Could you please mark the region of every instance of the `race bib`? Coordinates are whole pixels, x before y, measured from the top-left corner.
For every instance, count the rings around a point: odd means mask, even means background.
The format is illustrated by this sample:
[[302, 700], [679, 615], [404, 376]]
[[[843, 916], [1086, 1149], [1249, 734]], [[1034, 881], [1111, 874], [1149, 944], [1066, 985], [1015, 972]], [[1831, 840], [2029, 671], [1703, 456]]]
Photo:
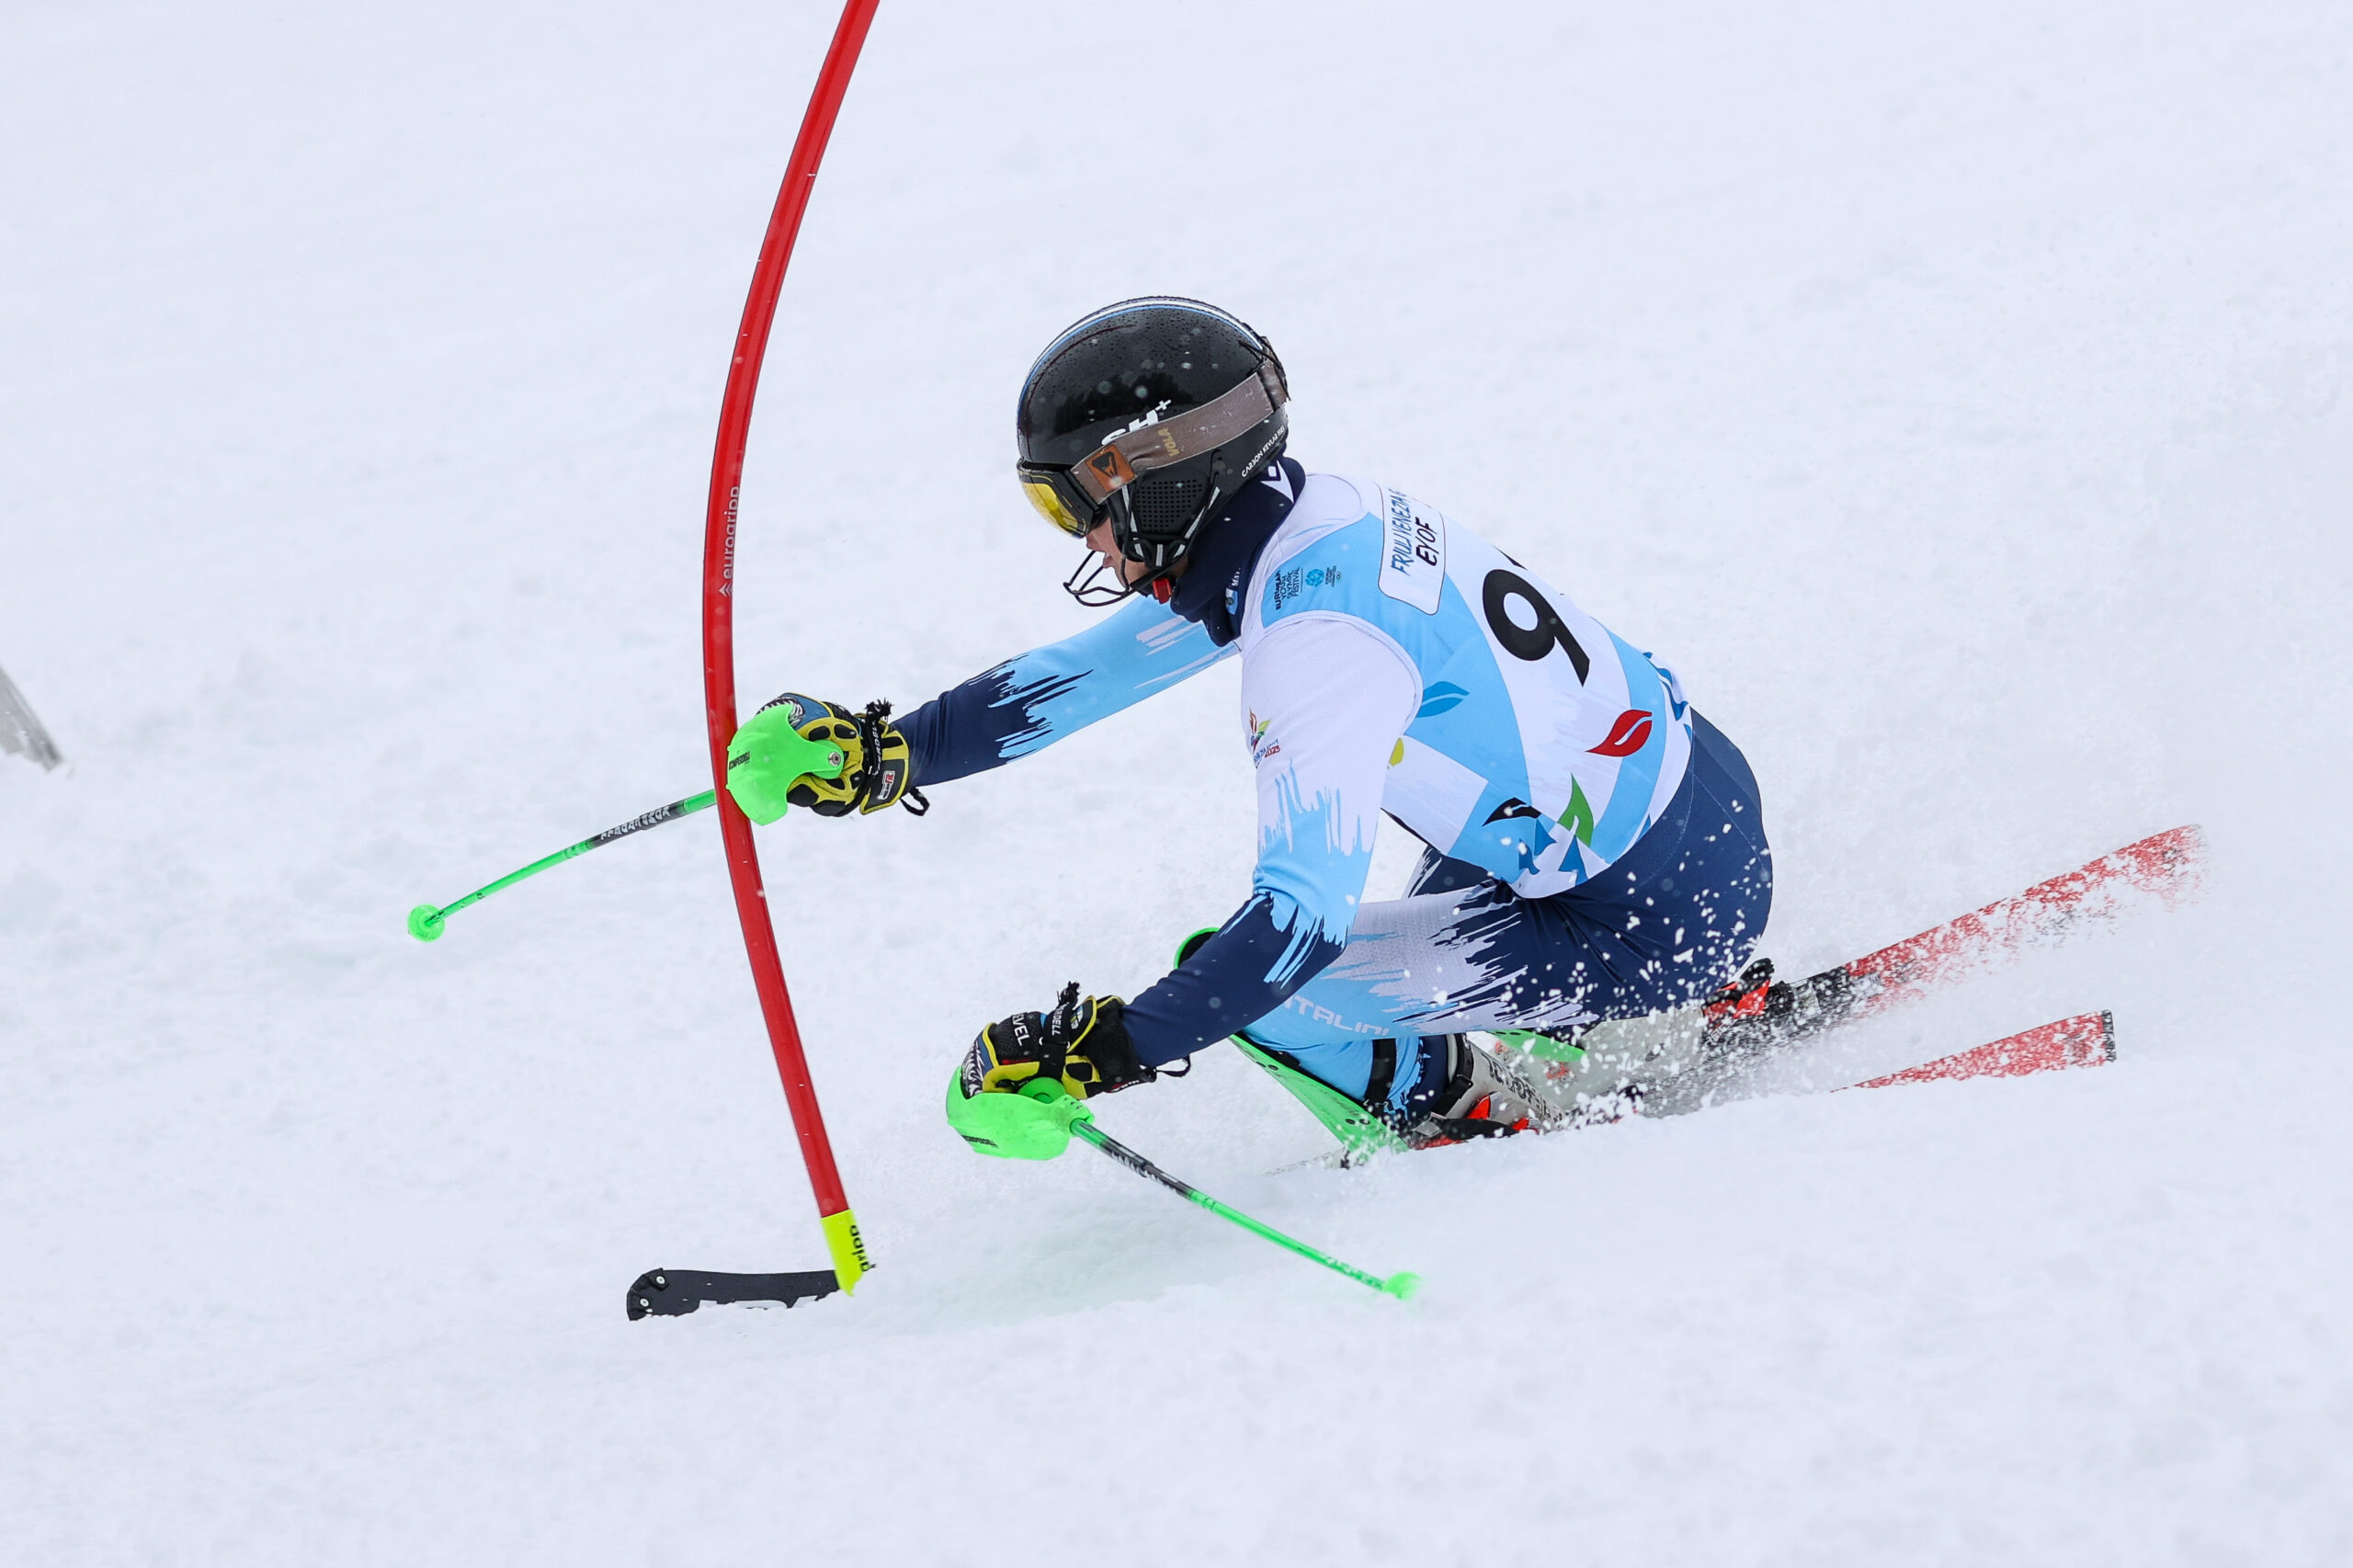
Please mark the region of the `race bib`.
[[1386, 506], [1382, 562], [1378, 581], [1382, 594], [1427, 614], [1438, 613], [1445, 575], [1445, 520], [1442, 516], [1396, 491], [1383, 489]]

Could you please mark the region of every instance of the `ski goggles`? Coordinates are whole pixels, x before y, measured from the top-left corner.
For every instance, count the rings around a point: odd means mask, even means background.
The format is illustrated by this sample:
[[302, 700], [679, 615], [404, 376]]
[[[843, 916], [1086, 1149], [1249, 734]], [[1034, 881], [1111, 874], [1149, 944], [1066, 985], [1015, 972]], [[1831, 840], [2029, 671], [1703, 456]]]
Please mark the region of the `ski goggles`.
[[1083, 538], [1096, 525], [1111, 497], [1142, 475], [1217, 449], [1263, 422], [1288, 400], [1279, 373], [1263, 361], [1254, 375], [1210, 402], [1163, 421], [1148, 415], [1144, 424], [1121, 433], [1070, 466], [1017, 462], [1017, 475], [1031, 505], [1055, 528], [1073, 538]]

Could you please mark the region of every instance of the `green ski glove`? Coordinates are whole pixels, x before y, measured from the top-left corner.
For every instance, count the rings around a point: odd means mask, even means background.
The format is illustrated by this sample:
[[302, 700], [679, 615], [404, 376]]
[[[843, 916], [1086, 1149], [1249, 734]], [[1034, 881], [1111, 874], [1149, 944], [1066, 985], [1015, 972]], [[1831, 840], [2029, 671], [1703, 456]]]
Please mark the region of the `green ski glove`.
[[983, 1028], [952, 1075], [947, 1099], [948, 1120], [977, 1152], [1004, 1157], [1051, 1159], [1067, 1146], [1072, 1120], [1092, 1119], [1081, 1100], [1156, 1077], [1156, 1072], [1140, 1063], [1122, 1025], [1122, 1002], [1115, 997], [1081, 999], [1075, 983], [1066, 986], [1051, 1011], [1020, 1013]]
[[903, 802], [917, 815], [927, 808], [920, 791], [914, 789], [907, 740], [889, 721], [890, 704], [877, 701], [859, 713], [795, 693], [785, 693], [766, 705], [737, 731], [728, 749], [728, 788], [740, 808], [756, 824], [775, 822], [795, 804], [827, 817], [874, 812]]

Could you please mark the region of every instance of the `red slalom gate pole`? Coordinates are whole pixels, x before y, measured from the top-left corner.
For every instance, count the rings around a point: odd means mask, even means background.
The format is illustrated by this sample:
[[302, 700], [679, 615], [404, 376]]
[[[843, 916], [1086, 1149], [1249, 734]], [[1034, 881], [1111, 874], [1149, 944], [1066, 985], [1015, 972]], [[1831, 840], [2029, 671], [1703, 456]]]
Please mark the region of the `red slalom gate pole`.
[[840, 1288], [849, 1292], [870, 1266], [830, 1146], [780, 963], [750, 823], [727, 791], [727, 751], [738, 725], [733, 636], [733, 587], [741, 486], [754, 401], [783, 278], [828, 140], [879, 0], [847, 0], [813, 90], [760, 250], [726, 383], [710, 483], [702, 588], [702, 641], [707, 722], [722, 836], [754, 981]]

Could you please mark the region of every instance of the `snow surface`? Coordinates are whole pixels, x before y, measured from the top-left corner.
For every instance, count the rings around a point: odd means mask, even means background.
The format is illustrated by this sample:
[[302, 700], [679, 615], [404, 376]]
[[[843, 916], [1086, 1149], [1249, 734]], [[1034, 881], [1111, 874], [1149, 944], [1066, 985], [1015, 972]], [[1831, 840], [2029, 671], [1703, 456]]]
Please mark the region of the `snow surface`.
[[2138, 920], [1848, 1041], [1823, 1073], [1881, 1071], [2089, 1007], [2116, 1010], [2123, 1060], [2097, 1073], [1756, 1101], [1680, 1119], [1272, 1177], [1319, 1135], [1230, 1052], [1104, 1108], [1105, 1125], [1210, 1190], [1367, 1267], [1427, 1276], [1408, 1308], [1305, 1267], [1082, 1152], [1044, 1167], [975, 1161], [940, 1123], [941, 1082], [975, 1027], [1079, 980], [1131, 992], [1245, 885], [1251, 803], [1228, 668], [1022, 766], [939, 791], [927, 821], [786, 822], [762, 837], [787, 960], [843, 1169], [880, 1267], [853, 1301], [628, 1324], [620, 1292], [645, 1267], [818, 1267], [823, 1251], [745, 972], [710, 817], [605, 850], [408, 940], [404, 914], [705, 783], [696, 614], [702, 494], [730, 334], [832, 13], [815, 5], [16, 3], [0, 18], [0, 653], [72, 767], [0, 766], [0, 1230], [15, 1309], [0, 1342], [0, 1540], [21, 1563], [1335, 1562], [2312, 1564], [2353, 1561], [2353, 1183], [2342, 949], [2353, 580], [2353, 12], [2337, 0], [2222, 3], [885, 5], [844, 114], [787, 290], [754, 432], [739, 625], [744, 687], [912, 700], [1085, 620], [1054, 586], [1070, 562], [1009, 483], [1008, 403], [1033, 351], [1071, 317], [1130, 292], [1197, 293], [1260, 324], [1287, 358], [1302, 458], [1400, 483], [1475, 524], [1673, 665], [1757, 766], [1779, 859], [1770, 950], [1793, 969], [1849, 956], [2182, 820], [2213, 835], [2213, 891], [2196, 911]]

